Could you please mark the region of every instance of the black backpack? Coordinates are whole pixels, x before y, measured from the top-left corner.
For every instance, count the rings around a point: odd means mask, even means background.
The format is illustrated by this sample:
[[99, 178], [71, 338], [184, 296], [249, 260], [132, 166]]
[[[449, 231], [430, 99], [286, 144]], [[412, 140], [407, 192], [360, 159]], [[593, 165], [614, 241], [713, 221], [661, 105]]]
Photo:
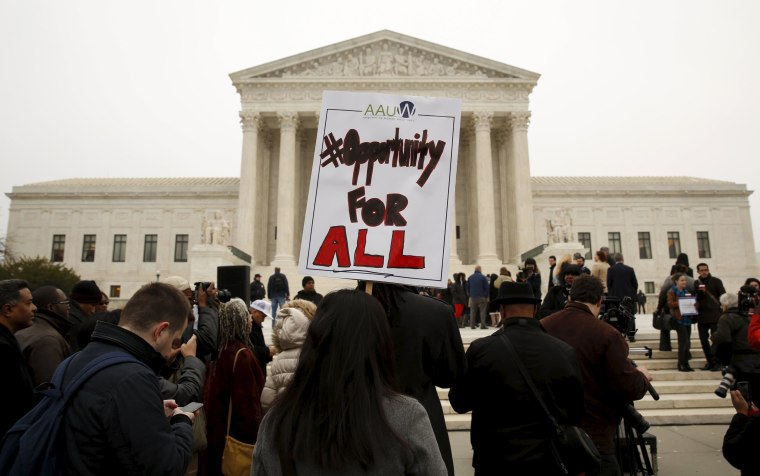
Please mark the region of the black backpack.
[[60, 427], [64, 412], [70, 400], [87, 380], [102, 369], [115, 365], [128, 362], [143, 364], [130, 354], [122, 352], [110, 352], [97, 357], [90, 362], [76, 375], [65, 388], [61, 388], [66, 370], [76, 353], [63, 361], [57, 368], [52, 378], [51, 387], [41, 392], [43, 399], [7, 432], [0, 447], [0, 474], [11, 476], [22, 476], [40, 474], [49, 475], [62, 474], [61, 459], [62, 445], [60, 439]]
[[272, 283], [272, 291], [279, 294], [281, 293], [285, 293], [287, 289], [286, 283], [286, 279], [284, 275], [280, 273], [273, 274]]

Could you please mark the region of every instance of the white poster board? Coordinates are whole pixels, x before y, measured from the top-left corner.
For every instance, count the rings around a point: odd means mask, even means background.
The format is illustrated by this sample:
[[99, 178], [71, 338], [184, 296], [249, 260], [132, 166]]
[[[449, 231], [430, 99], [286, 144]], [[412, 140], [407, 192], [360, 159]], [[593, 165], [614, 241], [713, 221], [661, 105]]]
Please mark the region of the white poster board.
[[326, 91], [323, 96], [299, 261], [299, 273], [304, 274], [432, 287], [446, 287], [451, 241], [450, 227], [454, 210], [461, 106], [461, 101], [453, 99]]

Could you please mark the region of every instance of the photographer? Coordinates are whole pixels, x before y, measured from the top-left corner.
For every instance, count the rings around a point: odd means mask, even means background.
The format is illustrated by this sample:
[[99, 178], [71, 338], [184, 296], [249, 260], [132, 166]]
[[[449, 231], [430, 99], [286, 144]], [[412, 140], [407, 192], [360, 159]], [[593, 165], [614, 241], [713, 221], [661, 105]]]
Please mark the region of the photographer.
[[581, 275], [580, 269], [575, 265], [568, 265], [563, 269], [561, 277], [563, 286], [555, 286], [547, 294], [538, 312], [538, 318], [541, 319], [563, 309], [568, 301], [571, 287], [575, 278]]
[[742, 312], [739, 306], [739, 298], [737, 294], [731, 293], [725, 293], [719, 298], [725, 312], [719, 318], [716, 331], [712, 336], [712, 342], [716, 349], [716, 356], [719, 362], [725, 365], [735, 365], [741, 362], [760, 359], [760, 351], [751, 347], [748, 340], [749, 317], [746, 311]]
[[525, 262], [523, 271], [524, 275], [524, 282], [530, 284], [534, 295], [536, 299], [541, 299], [541, 275], [534, 258], [527, 258]]
[[602, 466], [597, 475], [619, 475], [620, 471], [615, 453], [614, 440], [616, 430], [629, 404], [645, 395], [651, 377], [645, 367], [636, 367], [628, 358], [629, 348], [620, 332], [613, 327], [597, 319], [602, 303], [602, 283], [598, 278], [586, 275], [575, 278], [570, 289], [570, 300], [564, 309], [540, 321], [547, 333], [567, 343], [575, 349], [583, 380], [584, 398], [586, 411], [578, 425], [587, 432], [602, 455]]

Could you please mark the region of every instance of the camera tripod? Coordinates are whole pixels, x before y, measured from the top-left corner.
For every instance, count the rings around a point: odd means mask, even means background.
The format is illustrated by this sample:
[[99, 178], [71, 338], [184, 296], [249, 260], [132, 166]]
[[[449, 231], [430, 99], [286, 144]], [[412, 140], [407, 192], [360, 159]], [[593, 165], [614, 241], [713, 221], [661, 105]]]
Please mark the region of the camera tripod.
[[[629, 475], [655, 475], [654, 469], [648, 454], [643, 434], [650, 428], [650, 424], [644, 418], [634, 407], [632, 402], [625, 407], [623, 419], [617, 430], [616, 449], [616, 455], [621, 469], [626, 468]], [[630, 349], [630, 353], [641, 354], [651, 358], [653, 349], [646, 347]], [[659, 400], [659, 395], [652, 385], [648, 381], [647, 390], [654, 400]], [[635, 367], [635, 361], [631, 361]]]

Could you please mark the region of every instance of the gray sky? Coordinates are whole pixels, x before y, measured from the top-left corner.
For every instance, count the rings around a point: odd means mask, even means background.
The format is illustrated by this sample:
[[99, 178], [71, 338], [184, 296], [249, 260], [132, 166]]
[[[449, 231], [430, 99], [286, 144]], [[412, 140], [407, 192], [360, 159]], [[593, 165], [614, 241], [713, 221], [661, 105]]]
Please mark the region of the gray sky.
[[[383, 29], [388, 29], [543, 74], [531, 97], [532, 120], [529, 132], [532, 175], [685, 175], [739, 182], [756, 191], [760, 186], [757, 162], [760, 155], [760, 1], [735, 1], [468, 1], [307, 2], [290, 0], [260, 1], [72, 1], [6, 0], [0, 3], [0, 66], [0, 192], [9, 192], [13, 185], [75, 177], [239, 176], [241, 137], [238, 121], [239, 99], [227, 75], [232, 72]], [[750, 197], [756, 247], [760, 240], [760, 195]], [[9, 200], [0, 198], [0, 235], [6, 232]]]

